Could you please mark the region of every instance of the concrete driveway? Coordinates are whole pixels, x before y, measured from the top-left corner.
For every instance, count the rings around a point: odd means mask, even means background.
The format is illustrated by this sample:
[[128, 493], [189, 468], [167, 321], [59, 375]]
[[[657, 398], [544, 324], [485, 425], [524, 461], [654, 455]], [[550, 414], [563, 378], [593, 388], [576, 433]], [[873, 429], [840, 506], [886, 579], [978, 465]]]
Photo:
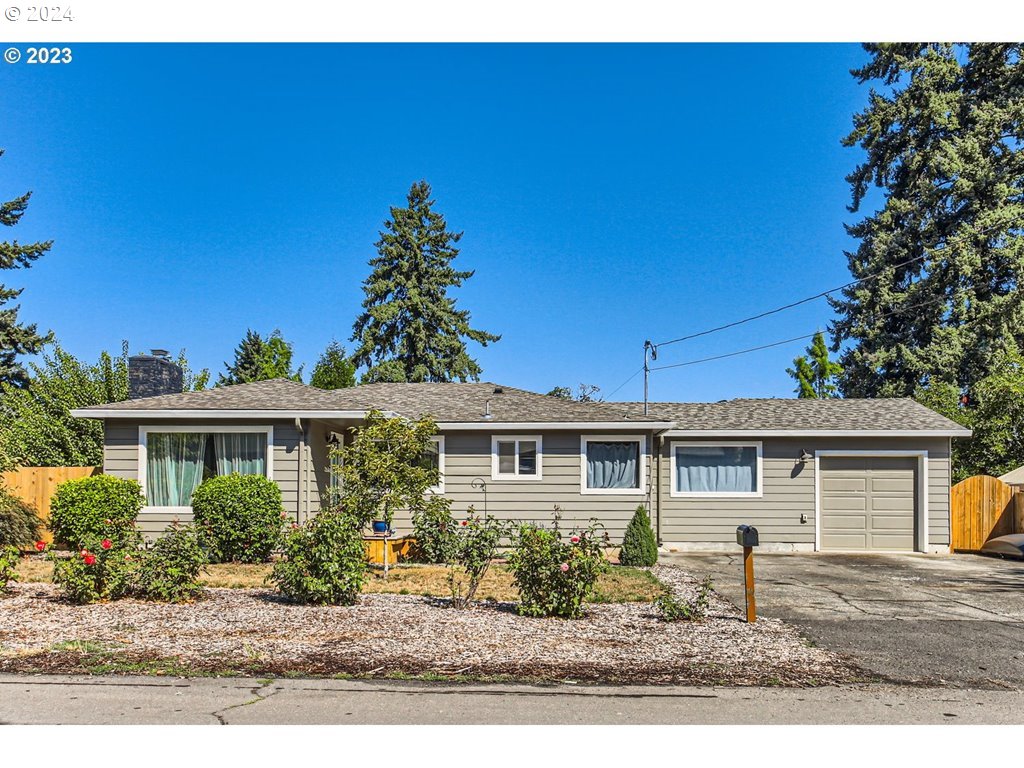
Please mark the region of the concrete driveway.
[[[757, 554], [755, 560], [758, 612], [796, 624], [810, 641], [853, 657], [863, 668], [892, 681], [978, 686], [1024, 688], [1024, 563], [972, 555], [887, 555]], [[711, 574], [718, 592], [742, 608], [743, 603], [742, 562], [738, 554], [676, 554], [664, 556], [660, 562], [677, 564], [696, 576]]]

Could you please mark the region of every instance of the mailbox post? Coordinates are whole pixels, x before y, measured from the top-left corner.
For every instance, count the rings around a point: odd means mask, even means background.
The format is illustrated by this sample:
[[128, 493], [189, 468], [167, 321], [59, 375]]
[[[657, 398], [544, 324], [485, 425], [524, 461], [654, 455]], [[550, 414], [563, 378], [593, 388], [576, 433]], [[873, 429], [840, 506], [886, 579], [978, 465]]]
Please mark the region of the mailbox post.
[[744, 578], [746, 617], [748, 623], [756, 623], [756, 609], [753, 562], [753, 548], [759, 545], [759, 536], [756, 527], [745, 525], [739, 525], [736, 530], [736, 542], [743, 547]]

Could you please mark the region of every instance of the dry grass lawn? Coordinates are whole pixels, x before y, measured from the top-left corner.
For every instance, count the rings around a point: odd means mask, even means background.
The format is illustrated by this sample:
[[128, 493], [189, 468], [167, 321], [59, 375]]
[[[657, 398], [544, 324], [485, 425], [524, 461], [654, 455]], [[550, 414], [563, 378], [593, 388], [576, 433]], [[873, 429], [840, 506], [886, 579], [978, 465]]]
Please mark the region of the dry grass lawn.
[[[373, 568], [363, 589], [364, 593], [379, 593], [446, 597], [450, 595], [447, 568], [435, 565], [398, 565], [392, 567], [386, 580], [380, 567]], [[590, 603], [652, 602], [667, 590], [649, 571], [613, 566], [600, 576]], [[255, 589], [267, 587], [265, 580], [271, 570], [270, 564], [214, 564], [207, 567], [200, 579], [205, 586], [217, 588], [244, 588]], [[518, 601], [518, 593], [513, 584], [510, 572], [503, 565], [497, 564], [490, 568], [477, 593], [477, 599], [502, 602]], [[30, 557], [23, 560], [17, 571], [21, 582], [51, 582], [53, 564], [37, 557]]]

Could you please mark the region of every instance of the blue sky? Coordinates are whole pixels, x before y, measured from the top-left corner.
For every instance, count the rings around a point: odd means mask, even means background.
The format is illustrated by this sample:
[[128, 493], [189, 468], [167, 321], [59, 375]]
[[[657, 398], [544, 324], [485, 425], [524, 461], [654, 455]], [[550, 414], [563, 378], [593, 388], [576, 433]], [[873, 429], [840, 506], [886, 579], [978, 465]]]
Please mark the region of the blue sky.
[[[22, 318], [52, 329], [65, 348], [88, 360], [128, 339], [133, 350], [185, 348], [192, 364], [219, 372], [247, 328], [282, 331], [308, 369], [332, 337], [348, 344], [378, 232], [390, 205], [402, 204], [411, 182], [426, 178], [451, 228], [465, 231], [459, 265], [477, 272], [455, 295], [479, 328], [503, 335], [496, 345], [472, 348], [487, 379], [543, 392], [558, 384], [595, 383], [608, 395], [641, 366], [643, 340], [664, 341], [754, 313], [845, 283], [849, 189], [844, 179], [861, 155], [839, 143], [868, 94], [848, 73], [866, 57], [856, 45], [118, 45], [75, 45], [72, 65], [0, 65], [0, 199], [35, 191], [24, 221], [0, 238], [54, 239], [54, 249], [31, 269], [0, 273], [0, 282], [23, 288]], [[793, 395], [785, 369], [806, 344], [797, 343], [727, 360], [657, 372], [651, 378], [652, 400], [693, 400]], [[659, 364], [676, 363], [785, 339], [824, 328], [831, 311], [823, 300], [739, 328], [662, 349]], [[640, 399], [643, 381], [637, 375], [613, 399]]]

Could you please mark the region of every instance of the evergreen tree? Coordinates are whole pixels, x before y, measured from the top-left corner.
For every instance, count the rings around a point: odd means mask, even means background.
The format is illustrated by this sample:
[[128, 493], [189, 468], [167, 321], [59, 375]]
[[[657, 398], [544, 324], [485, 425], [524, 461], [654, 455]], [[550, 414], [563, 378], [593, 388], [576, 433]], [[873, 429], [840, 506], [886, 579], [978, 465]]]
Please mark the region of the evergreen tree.
[[[854, 341], [842, 354], [841, 390], [845, 396], [906, 396], [937, 378], [965, 389], [989, 375], [1006, 339], [1024, 343], [1024, 292], [1019, 290], [1024, 270], [1024, 67], [1021, 43], [928, 44], [904, 43], [865, 45], [871, 60], [851, 73], [862, 83], [879, 81], [882, 90], [870, 92], [868, 106], [854, 117], [854, 127], [843, 144], [863, 148], [867, 158], [847, 177], [852, 189], [851, 212], [857, 212], [866, 200], [874, 211], [847, 229], [860, 243], [847, 257], [853, 277], [866, 280], [844, 290], [841, 297], [830, 300], [840, 317], [831, 328], [835, 350], [845, 341]], [[876, 204], [872, 189], [880, 190], [882, 199]]]
[[657, 564], [658, 554], [657, 544], [649, 516], [644, 505], [639, 505], [636, 510], [634, 515], [626, 529], [619, 557], [620, 564], [626, 566], [649, 567]]
[[302, 366], [296, 371], [292, 371], [292, 346], [284, 340], [279, 330], [275, 330], [265, 339], [250, 329], [234, 352], [234, 359], [231, 363], [225, 362], [226, 372], [218, 377], [217, 386], [240, 384], [279, 378], [284, 378], [302, 382]]
[[[56, 344], [50, 354], [43, 353], [42, 363], [29, 363], [30, 375], [27, 386], [21, 387], [11, 382], [0, 383], [0, 469], [10, 469], [16, 466], [94, 466], [103, 464], [103, 423], [97, 420], [73, 418], [70, 414], [71, 409], [127, 400], [129, 396], [128, 373], [129, 344], [123, 341], [121, 353], [117, 358], [103, 351], [95, 364], [83, 362]], [[184, 371], [183, 392], [206, 388], [209, 371], [191, 372], [183, 350], [176, 361]]]
[[[51, 332], [44, 335], [38, 333], [36, 324], [25, 325], [18, 322], [19, 305], [4, 306], [21, 295], [23, 289], [11, 289], [0, 283], [0, 382], [23, 387], [28, 383], [25, 369], [18, 361], [18, 356], [38, 354], [44, 346], [54, 340]], [[42, 255], [50, 250], [53, 241], [22, 244], [15, 240], [0, 242], [0, 269], [28, 268]], [[6, 202], [0, 202], [0, 224], [6, 227], [13, 227], [20, 221], [25, 212], [32, 192], [27, 193]], [[5, 153], [0, 148], [0, 158]]]
[[794, 359], [794, 367], [785, 371], [798, 383], [795, 391], [800, 399], [821, 399], [838, 397], [837, 377], [842, 374], [842, 366], [829, 358], [829, 351], [825, 342], [823, 333], [819, 332], [814, 335], [811, 345], [807, 346], [806, 355]]
[[355, 386], [355, 375], [356, 367], [347, 356], [345, 348], [336, 341], [332, 340], [318, 360], [314, 368], [310, 383], [314, 387], [330, 390], [345, 388]]
[[355, 322], [352, 340], [358, 344], [352, 359], [357, 366], [367, 368], [363, 381], [437, 382], [479, 380], [480, 366], [467, 352], [466, 338], [485, 346], [501, 337], [471, 328], [469, 311], [456, 309], [455, 299], [448, 295], [449, 288], [461, 286], [475, 272], [457, 270], [451, 265], [460, 251], [455, 246], [464, 234], [448, 232], [444, 216], [432, 210], [431, 187], [424, 181], [412, 184], [405, 208], [393, 207], [376, 244], [378, 255], [369, 261], [372, 272], [363, 285], [365, 296], [362, 313]]

